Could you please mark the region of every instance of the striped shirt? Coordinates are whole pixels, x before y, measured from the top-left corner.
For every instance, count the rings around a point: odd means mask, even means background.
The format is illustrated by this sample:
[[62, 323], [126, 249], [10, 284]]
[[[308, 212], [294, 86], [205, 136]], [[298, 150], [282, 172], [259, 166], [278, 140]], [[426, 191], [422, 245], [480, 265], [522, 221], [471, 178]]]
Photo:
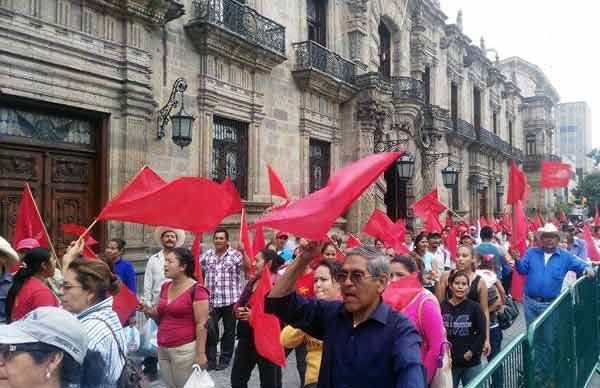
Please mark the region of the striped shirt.
[[232, 305], [238, 301], [242, 291], [242, 267], [243, 257], [241, 253], [233, 248], [229, 247], [222, 256], [219, 256], [214, 249], [210, 249], [203, 254], [201, 258], [201, 264], [205, 274], [205, 284], [210, 293], [209, 300], [210, 306], [214, 308]]
[[[120, 321], [116, 313], [112, 310], [113, 298], [109, 297], [101, 302], [89, 308], [78, 315], [78, 318], [81, 322], [89, 338], [88, 350], [91, 351], [99, 352], [104, 362], [104, 367], [103, 380], [94, 385], [94, 387], [101, 388], [116, 388], [120, 376], [125, 362], [125, 360], [121, 357], [118, 346], [123, 350], [125, 349], [125, 338]], [[118, 344], [114, 341], [113, 331], [118, 340]]]

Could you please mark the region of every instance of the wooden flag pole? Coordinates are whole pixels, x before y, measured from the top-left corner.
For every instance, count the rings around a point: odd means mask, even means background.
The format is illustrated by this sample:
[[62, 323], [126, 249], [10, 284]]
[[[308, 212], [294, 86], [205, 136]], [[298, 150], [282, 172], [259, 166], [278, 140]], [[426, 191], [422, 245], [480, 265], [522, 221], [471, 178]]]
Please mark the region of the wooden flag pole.
[[88, 228], [84, 231], [84, 233], [80, 236], [79, 237], [77, 241], [79, 244], [79, 241], [83, 239], [90, 231], [95, 225], [98, 221], [98, 220], [99, 219], [95, 218]]
[[[50, 249], [54, 257], [57, 259], [56, 262], [59, 263], [57, 254], [51, 238], [50, 237], [45, 224], [37, 206], [35, 199], [32, 194], [33, 203], [36, 212], [39, 218], [42, 222], [41, 223], [45, 234], [48, 240], [49, 246], [50, 244]], [[29, 187], [28, 183], [25, 183], [27, 187], [29, 192], [32, 193], [30, 188]], [[58, 263], [59, 267], [60, 269], [60, 263], [59, 265]]]
[[446, 209], [461, 220], [468, 225], [467, 221], [461, 216], [452, 210], [453, 209], [448, 208]]

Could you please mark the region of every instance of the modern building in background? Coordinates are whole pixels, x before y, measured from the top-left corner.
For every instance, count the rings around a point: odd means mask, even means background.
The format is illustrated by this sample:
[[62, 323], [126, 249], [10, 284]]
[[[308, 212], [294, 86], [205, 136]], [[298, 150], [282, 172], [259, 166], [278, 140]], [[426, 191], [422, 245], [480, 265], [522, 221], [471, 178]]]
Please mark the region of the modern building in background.
[[575, 161], [576, 170], [579, 176], [590, 172], [593, 167], [593, 161], [586, 156], [592, 149], [592, 140], [591, 111], [589, 105], [583, 101], [577, 102], [567, 102], [558, 104], [557, 121], [558, 136], [557, 140], [558, 152], [559, 156], [567, 156]]

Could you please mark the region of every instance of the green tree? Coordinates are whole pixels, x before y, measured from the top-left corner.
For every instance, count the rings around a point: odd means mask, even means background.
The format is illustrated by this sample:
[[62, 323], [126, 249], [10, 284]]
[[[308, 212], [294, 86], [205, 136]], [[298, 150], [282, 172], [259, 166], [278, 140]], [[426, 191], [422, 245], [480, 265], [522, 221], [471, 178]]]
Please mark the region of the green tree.
[[600, 172], [594, 172], [585, 176], [577, 189], [578, 194], [580, 194], [582, 198], [586, 198], [586, 201], [591, 213], [589, 214], [594, 214], [596, 205], [600, 205]]
[[591, 152], [586, 155], [586, 156], [590, 158], [594, 161], [594, 165], [596, 166], [600, 165], [600, 148], [594, 148]]

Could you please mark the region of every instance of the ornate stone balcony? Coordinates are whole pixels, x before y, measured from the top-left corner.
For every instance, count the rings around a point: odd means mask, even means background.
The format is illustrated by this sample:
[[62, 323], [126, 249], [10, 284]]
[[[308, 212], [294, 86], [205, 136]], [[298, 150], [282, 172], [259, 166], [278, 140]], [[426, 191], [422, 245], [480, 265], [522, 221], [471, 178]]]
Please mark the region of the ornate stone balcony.
[[509, 143], [505, 141], [495, 134], [488, 130], [484, 128], [480, 128], [477, 132], [478, 132], [478, 138], [481, 144], [488, 147], [491, 150], [497, 152], [501, 154], [507, 158], [513, 158], [513, 147]]
[[338, 54], [324, 47], [313, 41], [298, 42], [293, 44], [296, 60], [292, 74], [302, 89], [311, 89], [318, 93], [342, 102], [348, 100], [358, 90], [355, 84], [356, 78], [356, 65], [352, 62], [342, 57]]
[[452, 123], [451, 128], [452, 133], [456, 135], [466, 141], [471, 142], [476, 140], [476, 133], [474, 128], [471, 124], [466, 121], [462, 119], [457, 119], [456, 122]]
[[534, 154], [532, 155], [525, 155], [524, 164], [523, 166], [525, 171], [531, 172], [534, 171], [539, 171], [542, 161], [561, 161], [561, 158], [559, 156], [552, 154]]
[[88, 0], [88, 3], [95, 3], [100, 6], [116, 10], [123, 14], [137, 16], [147, 20], [156, 24], [163, 24], [180, 17], [185, 14], [184, 7], [181, 1], [175, 0]]
[[419, 105], [423, 105], [425, 102], [425, 91], [424, 86], [422, 81], [408, 77], [392, 77], [392, 94], [394, 99], [398, 99], [402, 100]]
[[285, 27], [278, 23], [261, 15], [251, 7], [233, 0], [194, 0], [192, 4], [192, 18], [185, 27], [197, 47], [201, 51], [211, 50], [244, 63], [251, 63], [268, 70], [285, 61]]

